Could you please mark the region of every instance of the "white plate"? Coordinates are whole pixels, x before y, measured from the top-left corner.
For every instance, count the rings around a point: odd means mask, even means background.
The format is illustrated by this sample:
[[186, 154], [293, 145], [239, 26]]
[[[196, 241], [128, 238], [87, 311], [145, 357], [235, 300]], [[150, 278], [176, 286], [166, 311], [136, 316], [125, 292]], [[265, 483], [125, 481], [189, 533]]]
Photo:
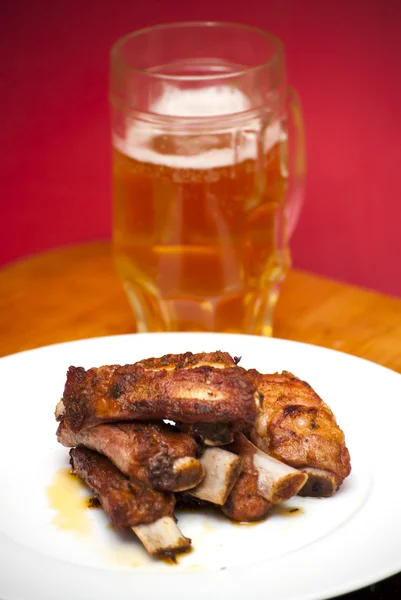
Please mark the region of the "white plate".
[[[400, 464], [401, 376], [380, 366], [339, 352], [289, 341], [248, 336], [212, 334], [139, 334], [87, 340], [52, 346], [0, 359], [1, 428], [0, 445], [0, 597], [4, 600], [117, 600], [128, 598], [198, 599], [228, 597], [232, 600], [247, 598], [270, 598], [276, 600], [321, 600], [362, 587], [401, 570]], [[293, 498], [289, 504], [302, 509], [295, 518], [276, 513], [259, 525], [240, 527], [211, 515], [179, 515], [180, 528], [193, 540], [194, 552], [179, 559], [177, 567], [150, 560], [133, 535], [122, 536], [107, 527], [107, 519], [101, 510], [80, 510], [86, 529], [84, 533], [59, 527], [55, 522], [58, 513], [49, 505], [49, 493], [62, 468], [68, 467], [68, 450], [58, 445], [55, 436], [54, 407], [62, 393], [67, 367], [71, 364], [89, 367], [115, 363], [125, 364], [151, 356], [188, 351], [196, 352], [219, 350], [243, 357], [240, 365], [266, 372], [289, 370], [309, 382], [331, 407], [345, 433], [352, 460], [352, 473], [338, 493], [330, 500]], [[65, 491], [65, 500], [80, 501], [76, 491]]]

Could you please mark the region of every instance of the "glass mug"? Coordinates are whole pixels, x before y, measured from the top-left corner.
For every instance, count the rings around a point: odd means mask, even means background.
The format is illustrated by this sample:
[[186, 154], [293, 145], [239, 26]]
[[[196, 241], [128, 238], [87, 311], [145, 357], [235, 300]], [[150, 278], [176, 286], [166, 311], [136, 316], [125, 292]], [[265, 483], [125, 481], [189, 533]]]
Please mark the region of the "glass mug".
[[209, 22], [195, 22], [161, 25], [135, 32], [119, 40], [112, 49], [110, 98], [112, 113], [114, 230], [113, 247], [116, 266], [136, 318], [138, 331], [212, 331], [272, 335], [272, 310], [277, 302], [279, 288], [290, 265], [289, 239], [300, 212], [304, 171], [304, 153], [302, 119], [298, 100], [294, 91], [287, 87], [282, 43], [272, 35], [248, 26]]

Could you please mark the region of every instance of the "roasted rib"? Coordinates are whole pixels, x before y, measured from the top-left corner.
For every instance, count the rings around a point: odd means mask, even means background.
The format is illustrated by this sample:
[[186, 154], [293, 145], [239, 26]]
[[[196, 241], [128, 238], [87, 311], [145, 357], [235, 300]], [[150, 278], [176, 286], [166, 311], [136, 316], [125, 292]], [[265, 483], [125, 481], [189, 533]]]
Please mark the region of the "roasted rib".
[[248, 373], [251, 380], [263, 395], [262, 409], [256, 420], [251, 436], [252, 441], [262, 450], [281, 461], [308, 474], [308, 481], [299, 494], [319, 497], [332, 495], [340, 486], [351, 470], [349, 453], [345, 443], [344, 434], [339, 427], [331, 410], [306, 382], [302, 381], [290, 373], [285, 371], [281, 374], [263, 375], [251, 369]]
[[265, 517], [272, 506], [284, 502], [299, 492], [307, 480], [307, 475], [269, 456], [256, 447], [242, 434], [236, 434], [234, 443], [227, 448], [239, 455], [242, 461], [242, 467], [240, 475], [231, 493], [222, 509], [223, 513], [231, 519], [241, 521], [254, 521]]
[[164, 555], [173, 556], [177, 553], [188, 550], [192, 542], [183, 536], [177, 526], [173, 517], [173, 511], [175, 503], [174, 495], [155, 491], [149, 486], [140, 481], [127, 479], [107, 458], [98, 453], [83, 447], [70, 449], [71, 464], [73, 472], [83, 479], [95, 494], [114, 526], [118, 529], [130, 527], [134, 530], [150, 554], [154, 556]]
[[81, 367], [69, 367], [63, 397], [56, 409], [56, 418], [60, 421], [64, 420], [68, 428], [75, 432], [101, 423], [130, 420], [146, 420], [167, 419], [172, 421], [193, 423], [202, 422], [210, 423], [215, 422], [236, 423], [238, 427], [248, 428], [253, 424], [260, 405], [260, 395], [247, 376], [246, 371], [236, 366], [220, 369], [204, 366], [187, 369], [165, 370], [150, 370], [140, 365], [129, 365], [123, 366], [113, 365], [86, 370]]
[[239, 362], [239, 358], [233, 357], [227, 352], [216, 351], [208, 353], [196, 353], [188, 352], [181, 354], [168, 354], [161, 357], [145, 359], [137, 362], [136, 364], [152, 371], [186, 369], [204, 366], [208, 366], [216, 368], [223, 368], [235, 366]]
[[203, 479], [204, 471], [201, 463], [196, 457], [198, 450], [195, 440], [188, 435], [177, 431], [174, 427], [161, 423], [144, 424], [140, 422], [105, 424], [101, 424], [89, 429], [82, 430], [76, 433], [72, 432], [63, 421], [59, 426], [57, 432], [57, 438], [60, 443], [67, 447], [83, 445], [108, 457], [122, 473], [134, 479], [150, 483], [154, 489], [169, 491], [180, 491], [192, 488], [199, 484]]
[[[164, 369], [171, 370], [196, 368], [202, 366], [208, 366], [216, 368], [229, 368], [234, 366], [239, 362], [240, 358], [232, 357], [228, 352], [214, 351], [216, 352], [192, 354], [190, 351], [183, 354], [171, 354], [165, 355], [159, 358], [152, 358], [143, 360], [136, 363], [146, 368], [146, 369], [155, 371]], [[180, 430], [194, 436], [207, 446], [216, 446], [225, 445], [233, 441], [235, 428], [235, 425], [219, 422], [211, 423], [176, 423]]]

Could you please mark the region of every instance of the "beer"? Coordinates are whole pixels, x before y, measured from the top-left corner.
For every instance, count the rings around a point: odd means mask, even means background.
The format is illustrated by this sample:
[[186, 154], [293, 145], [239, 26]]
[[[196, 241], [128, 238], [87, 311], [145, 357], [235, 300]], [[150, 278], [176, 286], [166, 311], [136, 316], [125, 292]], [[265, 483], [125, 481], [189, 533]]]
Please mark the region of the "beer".
[[[114, 249], [116, 264], [136, 316], [138, 331], [209, 331], [271, 334], [271, 311], [276, 301], [278, 287], [289, 264], [284, 218], [284, 207], [287, 184], [287, 140], [284, 122], [265, 114], [232, 124], [222, 118], [218, 128], [199, 131], [168, 129], [160, 124], [156, 126], [135, 121], [128, 127], [124, 137], [114, 136], [113, 165], [114, 220]], [[164, 98], [164, 114], [168, 114], [168, 101], [177, 110], [186, 115], [186, 106], [204, 102], [206, 114], [209, 106], [216, 104], [209, 95], [206, 99], [192, 90], [191, 95]], [[240, 102], [242, 109], [246, 99], [242, 93], [231, 90], [218, 90], [218, 101], [231, 113], [239, 112], [232, 102]]]

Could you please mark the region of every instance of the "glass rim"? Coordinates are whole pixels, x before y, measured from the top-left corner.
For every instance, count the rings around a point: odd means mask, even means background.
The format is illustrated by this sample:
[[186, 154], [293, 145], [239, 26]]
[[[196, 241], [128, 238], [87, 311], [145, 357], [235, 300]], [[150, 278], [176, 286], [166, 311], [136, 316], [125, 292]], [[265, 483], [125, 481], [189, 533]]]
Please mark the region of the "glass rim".
[[[202, 20], [195, 20], [193, 21], [179, 21], [168, 23], [162, 23], [135, 30], [121, 37], [112, 45], [110, 53], [112, 59], [124, 66], [127, 70], [153, 78], [168, 81], [206, 81], [226, 79], [230, 79], [257, 72], [270, 67], [276, 62], [278, 58], [282, 58], [284, 53], [284, 46], [282, 41], [276, 36], [258, 27], [244, 24], [226, 21]], [[273, 44], [276, 50], [275, 54], [267, 60], [255, 65], [242, 68], [226, 73], [210, 74], [188, 75], [175, 75], [160, 73], [147, 68], [139, 68], [130, 64], [119, 55], [120, 49], [130, 40], [155, 31], [165, 30], [169, 30], [188, 27], [203, 27], [221, 27], [230, 28], [234, 30], [243, 30], [251, 32], [270, 40]]]

